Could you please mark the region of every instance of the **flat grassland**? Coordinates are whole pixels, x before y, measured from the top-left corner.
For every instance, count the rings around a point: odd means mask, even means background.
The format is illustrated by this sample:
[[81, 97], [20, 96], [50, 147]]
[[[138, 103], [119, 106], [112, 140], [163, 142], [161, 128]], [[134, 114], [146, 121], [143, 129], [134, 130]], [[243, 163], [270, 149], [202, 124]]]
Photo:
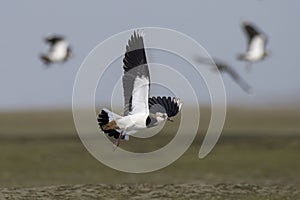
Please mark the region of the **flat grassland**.
[[[228, 109], [224, 130], [217, 144], [211, 153], [203, 159], [198, 159], [198, 152], [211, 115], [205, 107], [201, 112], [201, 119], [199, 132], [191, 147], [174, 163], [160, 170], [144, 174], [128, 174], [111, 169], [98, 161], [89, 154], [81, 142], [75, 129], [71, 111], [65, 110], [9, 112], [0, 114], [0, 199], [94, 199], [109, 198], [122, 199], [126, 198], [135, 199], [159, 198], [172, 199], [300, 199], [300, 110], [286, 110], [282, 109], [254, 110], [239, 108], [232, 108]], [[174, 124], [167, 122], [162, 132], [152, 138], [144, 139], [132, 139], [127, 142], [122, 142], [120, 147], [137, 152], [147, 152], [161, 147], [171, 140], [176, 130], [176, 120]]]

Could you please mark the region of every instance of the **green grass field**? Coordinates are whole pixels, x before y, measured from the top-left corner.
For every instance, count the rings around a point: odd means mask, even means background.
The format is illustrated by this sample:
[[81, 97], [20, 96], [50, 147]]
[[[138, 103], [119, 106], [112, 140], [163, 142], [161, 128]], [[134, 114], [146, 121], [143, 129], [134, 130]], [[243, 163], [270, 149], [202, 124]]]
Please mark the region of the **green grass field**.
[[[300, 186], [300, 111], [290, 110], [250, 110], [233, 108], [228, 111], [224, 130], [219, 141], [211, 153], [204, 159], [198, 159], [198, 152], [209, 120], [209, 113], [206, 108], [201, 112], [202, 118], [198, 135], [189, 149], [181, 158], [166, 168], [154, 172], [143, 174], [130, 174], [116, 171], [102, 164], [91, 156], [82, 144], [75, 130], [72, 118], [72, 113], [68, 111], [26, 112], [13, 112], [0, 114], [0, 156], [0, 188], [20, 188], [66, 185], [88, 185], [95, 187], [99, 184], [133, 184], [150, 185], [156, 188], [155, 184], [174, 184], [179, 186], [183, 184], [209, 185], [218, 188], [223, 184], [244, 185], [252, 185], [259, 187], [277, 188], [279, 192], [285, 195], [283, 188], [292, 188], [293, 193], [287, 192], [292, 199], [300, 198], [299, 190]], [[173, 124], [167, 123], [162, 133], [150, 139], [132, 139], [128, 142], [121, 143], [121, 147], [138, 151], [147, 151], [162, 146], [172, 138]], [[261, 199], [247, 194], [241, 199]], [[238, 194], [236, 199], [240, 199], [243, 194]], [[12, 194], [5, 190], [1, 190], [5, 194]], [[273, 192], [268, 196], [272, 197]]]

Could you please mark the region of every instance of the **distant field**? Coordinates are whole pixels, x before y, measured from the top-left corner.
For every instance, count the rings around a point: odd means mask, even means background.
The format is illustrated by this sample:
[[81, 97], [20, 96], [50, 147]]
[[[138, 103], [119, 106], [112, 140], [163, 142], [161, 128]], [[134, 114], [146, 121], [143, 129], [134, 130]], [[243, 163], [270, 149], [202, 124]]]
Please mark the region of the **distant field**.
[[[198, 135], [190, 149], [178, 160], [170, 166], [155, 172], [144, 174], [129, 174], [116, 171], [105, 166], [93, 158], [86, 150], [77, 136], [70, 111], [24, 112], [0, 113], [0, 188], [22, 187], [36, 187], [60, 185], [83, 185], [90, 184], [89, 187], [95, 187], [99, 184], [111, 184], [122, 183], [125, 188], [133, 184], [150, 184], [150, 188], [155, 186], [151, 184], [173, 184], [177, 185], [188, 184], [205, 185], [218, 188], [223, 184], [227, 187], [232, 187], [240, 184], [245, 185], [249, 184], [253, 187], [270, 188], [277, 187], [277, 193], [289, 191], [284, 189], [288, 188], [294, 192], [292, 197], [299, 195], [300, 181], [300, 111], [290, 110], [249, 110], [233, 108], [228, 110], [228, 115], [222, 136], [212, 152], [206, 158], [201, 160], [197, 157], [200, 145], [209, 120], [209, 113], [205, 107], [201, 112], [202, 118]], [[167, 124], [162, 133], [150, 139], [133, 139], [126, 143], [121, 143], [121, 147], [137, 151], [144, 151], [162, 146], [172, 138], [174, 129], [172, 124]], [[6, 195], [10, 195], [9, 189], [0, 189]], [[257, 197], [252, 199], [261, 199]]]
[[[36, 111], [32, 111], [28, 111], [14, 112], [0, 112], [0, 137], [11, 137], [18, 136], [25, 137], [38, 136], [42, 137], [44, 136], [48, 137], [48, 135], [53, 136], [57, 135], [61, 136], [70, 135], [74, 136], [75, 129], [71, 110], [58, 110]], [[298, 134], [300, 131], [300, 109], [269, 109], [256, 109], [234, 108], [228, 108], [224, 130], [225, 133], [249, 133], [253, 134], [257, 133], [268, 134]], [[200, 107], [201, 122], [200, 123], [200, 131], [206, 130], [210, 117], [210, 113], [207, 107]]]

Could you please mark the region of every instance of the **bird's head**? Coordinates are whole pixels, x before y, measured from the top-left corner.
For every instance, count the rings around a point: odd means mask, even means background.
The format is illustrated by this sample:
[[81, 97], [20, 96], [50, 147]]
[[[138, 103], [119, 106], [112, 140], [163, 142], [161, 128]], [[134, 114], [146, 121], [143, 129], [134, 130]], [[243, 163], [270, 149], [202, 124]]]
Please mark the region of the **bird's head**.
[[168, 119], [168, 115], [165, 113], [157, 112], [156, 115], [156, 119], [158, 122], [159, 123], [164, 121]]

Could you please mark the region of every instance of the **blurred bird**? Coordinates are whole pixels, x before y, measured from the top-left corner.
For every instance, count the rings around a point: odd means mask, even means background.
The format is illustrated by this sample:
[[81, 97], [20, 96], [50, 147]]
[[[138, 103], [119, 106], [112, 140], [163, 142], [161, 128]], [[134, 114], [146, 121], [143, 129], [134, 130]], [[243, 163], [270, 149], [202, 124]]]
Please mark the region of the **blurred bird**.
[[71, 49], [68, 42], [63, 36], [57, 35], [52, 35], [50, 36], [49, 36], [44, 39], [46, 43], [50, 45], [50, 48], [48, 52], [44, 54], [41, 55], [40, 58], [45, 65], [48, 65], [54, 63], [59, 63], [67, 61], [70, 57], [71, 53]]
[[258, 28], [254, 26], [256, 25], [250, 23], [250, 22], [245, 21], [242, 23], [242, 27], [248, 39], [248, 44], [247, 49], [245, 53], [238, 56], [238, 59], [241, 60], [247, 61], [246, 67], [249, 71], [250, 70], [252, 63], [262, 60], [268, 56], [268, 52], [266, 51], [267, 37], [265, 34], [258, 30]]
[[122, 78], [123, 84], [125, 106], [124, 107], [124, 115], [122, 116], [116, 114], [106, 109], [102, 109], [97, 118], [99, 126], [103, 132], [116, 139], [115, 146], [117, 147], [121, 139], [129, 140], [129, 135], [135, 134], [139, 130], [149, 128], [157, 125], [167, 120], [169, 120], [179, 112], [182, 104], [179, 99], [168, 97], [155, 97], [149, 98], [150, 82], [150, 75], [144, 46], [143, 33], [134, 32], [131, 36], [126, 47], [126, 51], [123, 60], [123, 66], [124, 74]]
[[252, 87], [236, 72], [233, 68], [226, 63], [222, 61], [215, 59], [211, 60], [207, 58], [197, 57], [197, 61], [200, 63], [207, 65], [215, 65], [220, 72], [223, 73], [228, 73], [231, 78], [243, 89], [246, 93], [251, 94], [253, 93]]

